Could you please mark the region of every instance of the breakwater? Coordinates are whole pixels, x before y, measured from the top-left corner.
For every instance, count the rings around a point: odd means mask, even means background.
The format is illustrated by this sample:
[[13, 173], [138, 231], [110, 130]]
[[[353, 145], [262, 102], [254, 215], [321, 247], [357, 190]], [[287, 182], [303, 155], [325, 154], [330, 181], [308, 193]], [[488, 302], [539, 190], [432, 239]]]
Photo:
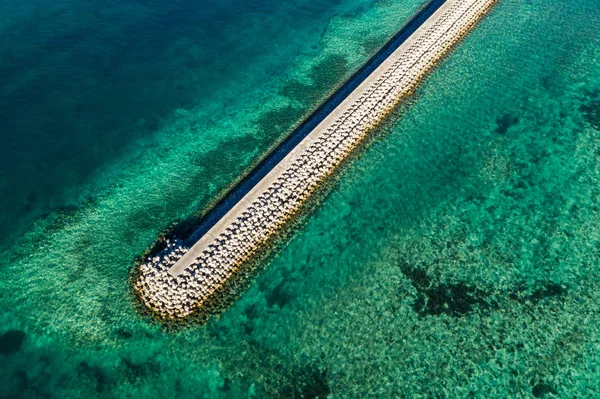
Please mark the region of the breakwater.
[[447, 0], [436, 8], [417, 28], [350, 93], [333, 109], [297, 144], [278, 162], [241, 198], [189, 248], [174, 241], [162, 252], [141, 265], [134, 286], [144, 304], [161, 317], [168, 319], [184, 318], [198, 310], [218, 292], [249, 258], [256, 254], [298, 211], [312, 193], [336, 168], [401, 99], [411, 94], [423, 76], [468, 32], [493, 4], [495, 0]]

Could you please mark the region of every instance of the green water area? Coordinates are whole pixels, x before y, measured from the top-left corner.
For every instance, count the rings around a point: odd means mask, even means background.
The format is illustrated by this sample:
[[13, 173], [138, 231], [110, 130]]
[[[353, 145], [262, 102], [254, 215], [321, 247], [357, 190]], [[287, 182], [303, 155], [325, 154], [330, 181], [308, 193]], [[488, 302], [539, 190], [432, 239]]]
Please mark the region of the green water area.
[[600, 0], [502, 0], [468, 37], [428, 76], [415, 95], [399, 106], [367, 147], [346, 164], [285, 240], [277, 244], [255, 278], [227, 310], [204, 323], [171, 329], [139, 313], [129, 279], [135, 261], [171, 224], [196, 218], [364, 62], [422, 6], [422, 1], [340, 2], [327, 19], [306, 30], [301, 42], [279, 58], [260, 57], [240, 66], [236, 81], [161, 117], [150, 134], [141, 135], [52, 200], [65, 206], [39, 205], [5, 241], [0, 256], [0, 397], [32, 397], [379, 398], [600, 398], [600, 128]]

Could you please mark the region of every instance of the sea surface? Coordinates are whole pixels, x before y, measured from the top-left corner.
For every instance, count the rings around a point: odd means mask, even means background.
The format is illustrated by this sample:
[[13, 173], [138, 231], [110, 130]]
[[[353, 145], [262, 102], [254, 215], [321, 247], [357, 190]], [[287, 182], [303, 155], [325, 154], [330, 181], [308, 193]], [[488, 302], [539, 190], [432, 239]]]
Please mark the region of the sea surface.
[[169, 330], [138, 312], [128, 280], [135, 261], [168, 226], [201, 213], [383, 44], [424, 4], [415, 0], [226, 1], [214, 3], [186, 0], [129, 0], [81, 1], [3, 0], [0, 9], [0, 272], [0, 398], [157, 397], [253, 398], [380, 397], [433, 398], [600, 398], [600, 0], [501, 0], [488, 17], [434, 70], [412, 99], [400, 105], [359, 156], [348, 163], [284, 242], [278, 244], [255, 280], [228, 311], [204, 324]]

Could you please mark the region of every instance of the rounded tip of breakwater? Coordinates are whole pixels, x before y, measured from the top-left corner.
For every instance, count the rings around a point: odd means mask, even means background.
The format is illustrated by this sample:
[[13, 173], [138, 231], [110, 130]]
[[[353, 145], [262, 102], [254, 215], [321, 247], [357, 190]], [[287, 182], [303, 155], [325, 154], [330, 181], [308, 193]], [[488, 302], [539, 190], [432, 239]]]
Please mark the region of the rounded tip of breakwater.
[[370, 133], [400, 101], [410, 95], [430, 69], [458, 42], [468, 33], [496, 0], [446, 0], [410, 37], [381, 64], [337, 107], [278, 163], [195, 243], [189, 247], [184, 246], [183, 241], [176, 238], [164, 240], [164, 249], [150, 255], [139, 264], [132, 278], [134, 291], [144, 309], [161, 320], [174, 323], [195, 318], [201, 319], [218, 309], [224, 298], [235, 296], [236, 278], [247, 276], [253, 269], [252, 265], [259, 255], [297, 214], [311, 196], [368, 137]]
[[[188, 249], [182, 245], [182, 241], [176, 238], [165, 240], [163, 249], [150, 255], [137, 265], [132, 279], [134, 291], [139, 301], [147, 312], [161, 319], [175, 319], [180, 315], [184, 317], [192, 312], [198, 304], [186, 303], [176, 288], [185, 284], [187, 272], [175, 278], [166, 272]], [[182, 301], [174, 301], [178, 297]]]
[[227, 273], [215, 263], [207, 263], [210, 254], [192, 265], [176, 276], [169, 273], [169, 269], [188, 252], [189, 248], [184, 245], [184, 240], [173, 238], [164, 240], [163, 249], [137, 262], [133, 270], [131, 277], [133, 292], [142, 314], [159, 321], [167, 326], [175, 327], [184, 325], [191, 321], [202, 323], [206, 322], [210, 316], [218, 315], [228, 308], [240, 294], [244, 291], [255, 272], [260, 269], [257, 265], [262, 263], [263, 258], [268, 252], [257, 252], [256, 256], [249, 256], [234, 269]]

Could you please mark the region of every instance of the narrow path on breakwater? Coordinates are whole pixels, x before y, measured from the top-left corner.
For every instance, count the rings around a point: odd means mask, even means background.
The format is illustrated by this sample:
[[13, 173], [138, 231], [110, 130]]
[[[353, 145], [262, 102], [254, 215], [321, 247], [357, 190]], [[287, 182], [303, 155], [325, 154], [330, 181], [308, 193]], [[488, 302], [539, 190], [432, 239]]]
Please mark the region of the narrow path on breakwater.
[[235, 186], [203, 217], [198, 226], [190, 236], [184, 239], [184, 245], [191, 246], [209, 231], [212, 227], [234, 207], [237, 202], [241, 199], [308, 135], [337, 107], [372, 73], [434, 13], [447, 0], [431, 0], [420, 9], [401, 30], [397, 33], [358, 70], [346, 81], [325, 101], [314, 111], [278, 145]]
[[174, 319], [186, 317], [202, 307], [240, 268], [247, 259], [257, 253], [295, 215], [311, 194], [335, 169], [401, 99], [411, 94], [423, 76], [468, 32], [493, 4], [496, 0], [433, 0], [375, 56], [245, 179], [208, 217], [193, 238], [199, 238], [189, 249], [172, 242], [167, 249], [141, 266], [135, 287], [145, 305], [163, 318]]

